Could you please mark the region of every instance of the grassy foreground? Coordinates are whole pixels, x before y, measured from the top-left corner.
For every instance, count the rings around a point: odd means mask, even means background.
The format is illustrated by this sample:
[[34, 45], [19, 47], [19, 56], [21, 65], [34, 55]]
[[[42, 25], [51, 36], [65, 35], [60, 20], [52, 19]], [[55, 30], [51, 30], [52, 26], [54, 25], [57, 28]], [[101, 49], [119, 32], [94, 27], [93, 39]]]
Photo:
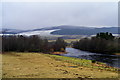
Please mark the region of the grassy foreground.
[[[9, 53], [6, 53], [2, 54], [3, 68], [2, 77], [5, 78], [116, 78], [118, 77], [118, 73], [113, 68], [105, 69], [105, 67], [101, 68], [100, 66], [98, 67], [95, 63], [95, 65], [90, 63], [92, 62], [89, 60], [85, 60], [73, 58], [65, 57], [54, 55], [45, 54], [39, 53], [18, 53], [13, 52]], [[102, 63], [99, 63], [99, 65], [102, 65]], [[83, 64], [80, 64], [81, 63]]]

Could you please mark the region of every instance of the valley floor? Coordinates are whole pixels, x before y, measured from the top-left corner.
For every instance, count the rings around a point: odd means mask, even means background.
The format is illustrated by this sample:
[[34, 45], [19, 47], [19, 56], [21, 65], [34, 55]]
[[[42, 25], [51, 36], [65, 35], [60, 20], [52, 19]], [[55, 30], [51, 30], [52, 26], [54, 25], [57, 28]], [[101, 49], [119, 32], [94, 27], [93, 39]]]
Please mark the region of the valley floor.
[[12, 52], [14, 53], [6, 53], [2, 54], [2, 63], [3, 61], [2, 66], [3, 66], [2, 77], [5, 78], [111, 78], [115, 77], [114, 78], [118, 77], [118, 73], [116, 72], [101, 70], [90, 68], [80, 66], [76, 67], [70, 67], [73, 66], [77, 66], [71, 63], [68, 63], [63, 61], [59, 61], [52, 58], [41, 53], [18, 53]]

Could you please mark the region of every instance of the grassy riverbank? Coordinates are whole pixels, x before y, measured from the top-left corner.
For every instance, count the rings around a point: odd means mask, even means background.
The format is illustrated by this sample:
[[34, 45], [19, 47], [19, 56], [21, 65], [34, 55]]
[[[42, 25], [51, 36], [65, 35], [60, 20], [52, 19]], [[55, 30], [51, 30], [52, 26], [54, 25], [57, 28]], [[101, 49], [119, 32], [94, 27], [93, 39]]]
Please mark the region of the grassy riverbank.
[[79, 59], [80, 58], [67, 57], [63, 56], [53, 55], [46, 54], [46, 55], [51, 57], [55, 59], [55, 60], [62, 61], [63, 61], [74, 64], [78, 66], [82, 66], [90, 68], [95, 68], [93, 69], [97, 68], [96, 69], [104, 70], [117, 72], [117, 68], [111, 67], [112, 66], [107, 66], [105, 63], [99, 62], [93, 60]]
[[120, 55], [120, 53], [112, 53], [115, 55]]
[[[60, 56], [56, 55], [52, 55], [39, 53], [19, 53], [13, 52], [11, 53], [6, 53], [2, 54], [3, 62], [3, 78], [79, 78], [77, 77], [82, 78], [117, 78], [118, 76], [118, 74], [114, 68], [106, 67], [105, 68], [105, 64], [101, 63], [92, 63], [92, 61], [88, 60], [73, 58]], [[97, 66], [100, 65], [104, 65], [104, 66], [99, 67]]]

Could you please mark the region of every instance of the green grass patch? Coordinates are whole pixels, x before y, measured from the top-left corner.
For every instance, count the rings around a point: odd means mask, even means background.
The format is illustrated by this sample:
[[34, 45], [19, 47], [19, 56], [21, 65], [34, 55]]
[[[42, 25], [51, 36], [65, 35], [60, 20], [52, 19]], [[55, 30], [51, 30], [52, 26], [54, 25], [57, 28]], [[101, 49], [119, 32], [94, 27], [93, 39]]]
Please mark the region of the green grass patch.
[[116, 68], [108, 66], [104, 63], [91, 60], [82, 59], [78, 58], [68, 57], [56, 55], [46, 54], [44, 54], [50, 57], [56, 59], [54, 60], [69, 62], [67, 63], [72, 63], [78, 66], [82, 66], [92, 68], [103, 70], [112, 71], [116, 72], [119, 70]]

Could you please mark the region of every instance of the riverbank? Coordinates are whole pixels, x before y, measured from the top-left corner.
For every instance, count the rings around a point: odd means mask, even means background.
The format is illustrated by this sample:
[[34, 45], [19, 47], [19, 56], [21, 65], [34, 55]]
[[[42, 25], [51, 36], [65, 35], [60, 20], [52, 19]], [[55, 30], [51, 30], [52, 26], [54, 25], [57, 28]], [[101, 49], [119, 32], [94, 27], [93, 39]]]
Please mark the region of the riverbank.
[[110, 71], [117, 72], [117, 68], [109, 66], [104, 63], [93, 60], [79, 59], [81, 58], [68, 57], [56, 55], [51, 55], [45, 54], [48, 56], [55, 59], [55, 60], [59, 61], [63, 61], [74, 64], [78, 66], [81, 66], [95, 69], [103, 70]]
[[67, 52], [51, 52], [50, 54], [58, 55], [63, 54], [67, 54]]
[[89, 60], [78, 59], [67, 57], [60, 56], [56, 55], [45, 54], [39, 53], [23, 53], [11, 52], [13, 53], [8, 53], [0, 54], [1, 56], [2, 54], [3, 70], [3, 78], [116, 78], [118, 77], [118, 73], [115, 71], [105, 70], [104, 68], [99, 69], [94, 67], [87, 67], [80, 65], [77, 63], [75, 63], [80, 61], [80, 63], [84, 64], [88, 63], [91, 64], [91, 61]]
[[120, 55], [120, 53], [114, 53], [114, 55]]
[[[78, 50], [89, 52], [92, 53], [96, 53], [100, 54], [103, 53], [101, 54], [113, 55], [120, 55], [119, 51], [118, 53], [112, 52], [114, 53], [106, 53], [102, 52], [92, 51], [79, 49]], [[78, 48], [70, 47], [71, 48], [77, 49]], [[68, 46], [68, 48], [69, 48], [69, 47]]]
[[64, 54], [61, 56], [74, 57], [82, 59], [93, 60], [106, 63], [108, 65], [114, 67], [120, 67], [120, 65], [118, 65], [118, 64], [120, 57], [120, 56], [116, 55], [107, 55], [103, 54], [95, 53], [84, 51], [78, 49], [72, 48], [66, 48], [66, 52], [69, 52], [66, 54]]

